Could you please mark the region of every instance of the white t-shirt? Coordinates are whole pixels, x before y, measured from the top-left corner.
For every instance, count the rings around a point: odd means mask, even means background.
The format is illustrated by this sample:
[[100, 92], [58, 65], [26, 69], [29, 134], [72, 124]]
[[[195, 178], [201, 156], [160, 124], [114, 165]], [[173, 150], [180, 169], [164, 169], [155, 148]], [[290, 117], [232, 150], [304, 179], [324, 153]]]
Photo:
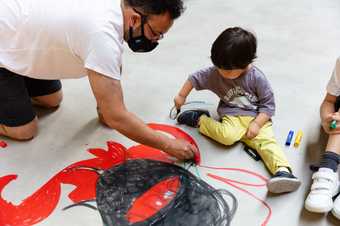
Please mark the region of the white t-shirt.
[[7, 0], [0, 0], [0, 66], [18, 74], [40, 79], [48, 79], [79, 78], [87, 75], [86, 69], [90, 69], [115, 79], [120, 79], [121, 75], [122, 54], [123, 50], [123, 18], [120, 0]]
[[339, 57], [336, 62], [336, 64], [331, 78], [327, 86], [327, 92], [332, 95], [335, 96], [340, 96], [340, 57]]

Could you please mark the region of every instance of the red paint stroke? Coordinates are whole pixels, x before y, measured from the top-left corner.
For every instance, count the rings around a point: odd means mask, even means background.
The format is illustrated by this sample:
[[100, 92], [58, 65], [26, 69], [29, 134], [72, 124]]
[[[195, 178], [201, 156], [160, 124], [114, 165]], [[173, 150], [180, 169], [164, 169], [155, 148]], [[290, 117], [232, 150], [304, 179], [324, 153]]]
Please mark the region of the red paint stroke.
[[268, 203], [251, 192], [239, 186], [240, 185], [251, 187], [263, 187], [267, 185], [268, 178], [265, 177], [255, 172], [248, 170], [236, 168], [228, 168], [216, 167], [204, 166], [200, 166], [200, 167], [209, 169], [220, 170], [231, 171], [235, 171], [243, 173], [248, 174], [263, 181], [264, 182], [258, 184], [245, 182], [233, 180], [228, 178], [221, 177], [213, 174], [208, 173], [207, 175], [210, 177], [233, 187], [240, 191], [249, 195], [255, 199], [260, 202], [268, 209], [268, 213], [265, 219], [262, 223], [261, 226], [266, 226], [268, 223], [270, 219], [272, 214], [272, 210]]
[[151, 217], [157, 213], [171, 202], [175, 197], [180, 187], [180, 181], [178, 176], [174, 177], [171, 177], [157, 184], [151, 188], [145, 193], [141, 196], [135, 200], [128, 212], [126, 217], [130, 223], [135, 223], [139, 222], [144, 221]]
[[[1, 195], [6, 185], [17, 178], [17, 175], [9, 175], [0, 177], [0, 226], [27, 226], [36, 224], [47, 218], [55, 209], [59, 201], [61, 193], [61, 184], [70, 184], [75, 186], [75, 189], [67, 195], [74, 204], [82, 201], [95, 199], [96, 182], [98, 178], [98, 174], [89, 168], [94, 168], [100, 170], [105, 170], [122, 163], [127, 159], [133, 159], [144, 158], [172, 163], [174, 163], [174, 159], [164, 152], [160, 150], [155, 149], [142, 145], [135, 146], [127, 150], [124, 146], [118, 143], [111, 141], [107, 143], [108, 150], [97, 148], [88, 150], [95, 158], [90, 159], [77, 162], [65, 168], [55, 175], [45, 184], [30, 196], [23, 200], [19, 205], [15, 205], [5, 200]], [[197, 146], [191, 137], [183, 131], [175, 127], [157, 124], [149, 124], [152, 129], [163, 131], [172, 135], [176, 138], [183, 138]]]
[[92, 167], [100, 169], [107, 169], [122, 162], [123, 158], [117, 153], [121, 152], [125, 152], [125, 148], [120, 144], [113, 142], [108, 142], [108, 151], [101, 149], [90, 149], [89, 152], [93, 154], [97, 158], [82, 161], [75, 163], [67, 167], [58, 173], [32, 195], [22, 201], [19, 205], [15, 205], [10, 202], [8, 202], [1, 197], [1, 193], [6, 185], [18, 177], [15, 175], [8, 175], [0, 178], [0, 225], [21, 226], [26, 226], [35, 224], [47, 218], [54, 210], [59, 202], [61, 191], [61, 184], [71, 184], [76, 187], [68, 196], [74, 203], [95, 198], [95, 187], [98, 176], [96, 172], [86, 169], [81, 169], [84, 167]]
[[236, 181], [229, 179], [228, 180], [238, 184], [249, 186], [258, 187], [262, 187], [267, 185], [268, 179], [268, 178], [262, 175], [252, 171], [246, 169], [236, 168], [217, 167], [213, 167], [209, 166], [199, 165], [200, 167], [208, 169], [218, 170], [233, 171], [240, 172], [246, 174], [248, 174], [254, 177], [259, 179], [265, 183], [257, 184], [256, 184], [245, 182]]
[[0, 147], [2, 148], [6, 148], [8, 146], [6, 142], [4, 141], [0, 141]]

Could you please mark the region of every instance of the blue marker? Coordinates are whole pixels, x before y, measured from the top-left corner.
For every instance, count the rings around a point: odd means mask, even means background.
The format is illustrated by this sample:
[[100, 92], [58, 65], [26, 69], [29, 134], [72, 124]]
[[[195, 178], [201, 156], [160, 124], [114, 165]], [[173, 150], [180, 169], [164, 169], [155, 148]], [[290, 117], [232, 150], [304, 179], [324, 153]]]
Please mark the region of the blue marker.
[[287, 137], [285, 145], [286, 144], [288, 146], [290, 146], [294, 133], [294, 131], [290, 130]]

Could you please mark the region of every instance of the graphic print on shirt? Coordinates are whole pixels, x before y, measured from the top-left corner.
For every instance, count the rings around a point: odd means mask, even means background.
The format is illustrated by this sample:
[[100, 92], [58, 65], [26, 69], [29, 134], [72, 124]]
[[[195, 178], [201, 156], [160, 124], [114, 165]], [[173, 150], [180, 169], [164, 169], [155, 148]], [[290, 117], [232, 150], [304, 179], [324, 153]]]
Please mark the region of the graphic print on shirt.
[[223, 101], [227, 102], [229, 104], [239, 108], [246, 109], [257, 110], [258, 107], [252, 103], [256, 103], [258, 100], [258, 98], [254, 95], [250, 93], [245, 91], [242, 87], [238, 86], [232, 88], [227, 91], [226, 95], [223, 96]]

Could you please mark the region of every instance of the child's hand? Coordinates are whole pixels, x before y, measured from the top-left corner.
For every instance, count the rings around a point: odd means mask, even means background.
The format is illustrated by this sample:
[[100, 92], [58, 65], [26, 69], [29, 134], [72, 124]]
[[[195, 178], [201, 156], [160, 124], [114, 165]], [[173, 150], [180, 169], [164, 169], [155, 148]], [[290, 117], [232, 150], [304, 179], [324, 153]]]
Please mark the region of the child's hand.
[[246, 136], [248, 139], [252, 139], [257, 136], [261, 128], [259, 124], [254, 121], [252, 121], [249, 126], [247, 131]]
[[[335, 112], [328, 115], [322, 120], [322, 126], [324, 130], [327, 134], [340, 134], [340, 114], [339, 112]], [[337, 122], [337, 127], [335, 129], [331, 129], [330, 126], [330, 125], [333, 120], [336, 120]]]
[[178, 95], [176, 95], [174, 99], [174, 102], [176, 109], [180, 109], [183, 104], [185, 103], [186, 99], [185, 97]]

